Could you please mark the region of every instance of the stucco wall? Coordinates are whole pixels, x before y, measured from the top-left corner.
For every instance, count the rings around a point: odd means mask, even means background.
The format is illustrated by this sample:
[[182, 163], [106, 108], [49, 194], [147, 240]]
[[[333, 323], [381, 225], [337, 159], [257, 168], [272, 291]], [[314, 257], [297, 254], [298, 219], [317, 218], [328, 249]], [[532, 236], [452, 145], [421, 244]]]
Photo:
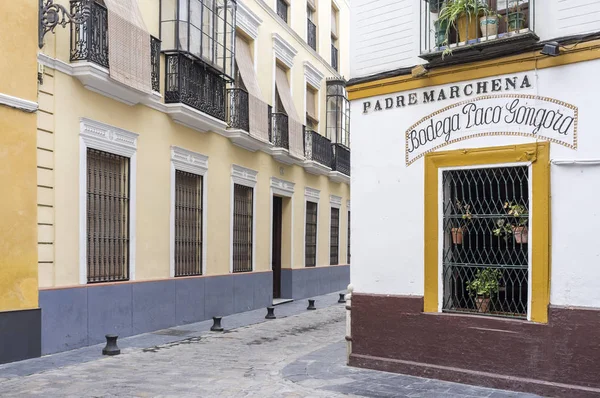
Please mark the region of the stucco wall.
[[[352, 237], [353, 242], [351, 280], [357, 292], [366, 293], [422, 296], [424, 292], [423, 258], [424, 254], [424, 227], [423, 223], [424, 203], [424, 162], [422, 157], [407, 167], [405, 160], [405, 132], [422, 118], [466, 98], [456, 99], [378, 111], [363, 114], [363, 104], [407, 93], [398, 94], [352, 101], [353, 160]], [[570, 165], [552, 164], [551, 169], [551, 292], [550, 303], [556, 305], [599, 307], [600, 303], [600, 291], [596, 286], [600, 276], [600, 269], [596, 266], [600, 251], [599, 246], [593, 242], [600, 216], [594, 199], [600, 187], [597, 182], [600, 166], [578, 164]], [[528, 72], [532, 79], [532, 87], [515, 91], [519, 93], [549, 97], [578, 106], [578, 146], [575, 150], [556, 144], [551, 144], [551, 161], [570, 160], [599, 159], [600, 141], [597, 131], [596, 81], [590, 78], [600, 66], [600, 60]], [[485, 136], [451, 144], [437, 151], [465, 148], [490, 147], [535, 142], [531, 137]], [[501, 124], [496, 131], [503, 131]]]

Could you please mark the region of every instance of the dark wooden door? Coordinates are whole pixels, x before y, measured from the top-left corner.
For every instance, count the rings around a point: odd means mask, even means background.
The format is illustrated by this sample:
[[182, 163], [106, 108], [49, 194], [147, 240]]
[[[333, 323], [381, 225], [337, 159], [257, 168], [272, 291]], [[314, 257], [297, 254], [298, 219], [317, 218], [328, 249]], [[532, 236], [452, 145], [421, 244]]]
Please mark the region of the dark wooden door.
[[282, 198], [278, 197], [273, 197], [273, 226], [272, 249], [272, 260], [273, 282], [273, 298], [280, 298], [281, 294], [281, 258], [282, 226]]

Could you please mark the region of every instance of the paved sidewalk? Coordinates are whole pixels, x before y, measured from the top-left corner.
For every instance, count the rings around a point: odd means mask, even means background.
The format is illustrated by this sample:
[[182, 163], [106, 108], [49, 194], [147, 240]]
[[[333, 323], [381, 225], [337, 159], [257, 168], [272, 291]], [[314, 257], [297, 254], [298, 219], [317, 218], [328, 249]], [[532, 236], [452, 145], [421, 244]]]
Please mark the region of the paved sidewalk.
[[345, 326], [345, 312], [343, 304], [337, 304], [338, 294], [317, 297], [317, 311], [306, 311], [307, 300], [276, 306], [277, 320], [265, 320], [266, 309], [224, 317], [223, 326], [228, 330], [223, 333], [208, 332], [212, 322], [203, 322], [127, 338], [119, 342], [123, 354], [115, 357], [103, 357], [100, 353], [102, 345], [95, 346], [17, 363], [0, 366], [0, 397], [103, 397], [107, 396], [140, 397], [256, 397], [264, 398], [339, 397], [473, 397], [505, 398], [526, 396], [499, 391], [367, 370], [346, 367], [344, 338]]

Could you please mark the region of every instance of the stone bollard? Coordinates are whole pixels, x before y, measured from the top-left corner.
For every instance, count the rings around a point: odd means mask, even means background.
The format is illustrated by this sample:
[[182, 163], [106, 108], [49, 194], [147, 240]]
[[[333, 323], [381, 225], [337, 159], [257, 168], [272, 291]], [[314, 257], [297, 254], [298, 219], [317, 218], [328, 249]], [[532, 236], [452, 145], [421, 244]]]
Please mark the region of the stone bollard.
[[314, 299], [310, 299], [308, 300], [309, 304], [307, 308], [307, 310], [316, 310], [315, 303], [314, 305], [315, 301]]
[[105, 336], [107, 341], [106, 345], [102, 351], [102, 354], [112, 356], [119, 355], [121, 351], [120, 350], [117, 345], [117, 343], [118, 335], [115, 335], [109, 334]]
[[347, 315], [346, 320], [346, 334], [345, 339], [347, 343], [347, 363], [349, 366], [350, 357], [352, 350], [352, 346], [351, 323], [351, 302], [353, 289], [354, 289], [352, 284], [349, 284], [347, 290], [348, 288], [348, 293], [345, 297], [346, 303], [346, 307], [345, 305]]
[[274, 313], [275, 308], [273, 307], [267, 307], [267, 316], [266, 314], [265, 319], [276, 319], [276, 317]]
[[338, 303], [344, 303], [346, 302], [345, 297], [345, 293], [339, 293], [339, 298]]
[[216, 332], [221, 332], [224, 330], [221, 324], [222, 317], [213, 317], [213, 324], [210, 330]]

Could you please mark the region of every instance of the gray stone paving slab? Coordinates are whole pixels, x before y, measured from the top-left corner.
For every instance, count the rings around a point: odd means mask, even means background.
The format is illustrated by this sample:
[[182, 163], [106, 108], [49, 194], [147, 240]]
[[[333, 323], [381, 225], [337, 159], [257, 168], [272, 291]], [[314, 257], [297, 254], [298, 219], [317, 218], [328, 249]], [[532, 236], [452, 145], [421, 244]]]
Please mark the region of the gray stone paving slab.
[[318, 398], [351, 397], [400, 397], [471, 398], [478, 397], [519, 398], [532, 396], [369, 370], [345, 367], [345, 314], [344, 305], [337, 303], [338, 294], [317, 297], [317, 311], [306, 311], [306, 299], [276, 307], [277, 320], [265, 320], [266, 309], [228, 316], [223, 319], [224, 333], [208, 332], [212, 322], [208, 321], [166, 329], [120, 340], [122, 354], [115, 357], [100, 356], [102, 344], [36, 359], [0, 366], [0, 397], [108, 397], [112, 396], [143, 397], [203, 397]]

